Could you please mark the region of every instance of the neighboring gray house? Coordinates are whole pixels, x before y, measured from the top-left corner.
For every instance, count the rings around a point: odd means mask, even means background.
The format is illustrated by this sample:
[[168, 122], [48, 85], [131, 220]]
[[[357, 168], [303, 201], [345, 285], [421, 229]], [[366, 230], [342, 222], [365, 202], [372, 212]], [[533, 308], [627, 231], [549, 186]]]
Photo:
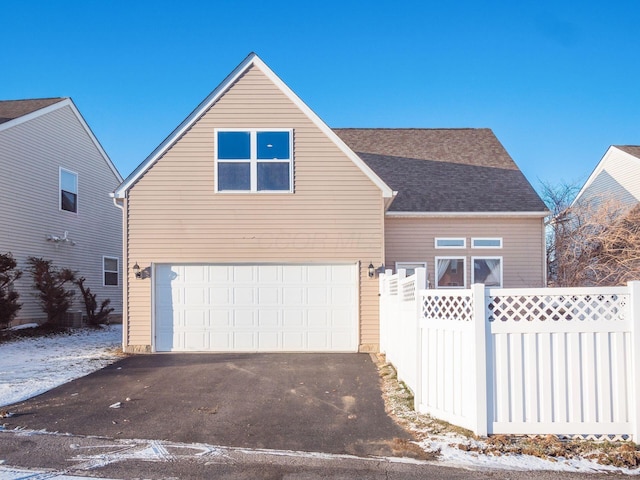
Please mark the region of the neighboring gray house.
[[[114, 316], [122, 314], [122, 214], [114, 205], [109, 195], [121, 182], [122, 178], [70, 98], [35, 99], [0, 101], [0, 199], [0, 253], [12, 252], [20, 269], [25, 270], [27, 258], [33, 256], [51, 260], [58, 267], [70, 268], [87, 279], [87, 284], [97, 296], [99, 302], [106, 298], [110, 298]], [[32, 279], [26, 271], [16, 286], [22, 305], [16, 323], [41, 322], [45, 317], [33, 294]], [[84, 311], [81, 297], [76, 295], [72, 308], [73, 312]]]
[[625, 146], [610, 146], [598, 164], [577, 195], [573, 203], [584, 202], [594, 202], [599, 203], [603, 198], [610, 199], [615, 199], [627, 205], [632, 206], [640, 202], [640, 146], [627, 145]]

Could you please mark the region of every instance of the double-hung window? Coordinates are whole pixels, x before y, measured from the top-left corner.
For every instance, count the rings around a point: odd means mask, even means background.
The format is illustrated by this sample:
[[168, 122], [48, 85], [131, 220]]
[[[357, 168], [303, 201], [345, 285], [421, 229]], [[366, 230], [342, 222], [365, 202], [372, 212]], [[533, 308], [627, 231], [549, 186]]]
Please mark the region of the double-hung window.
[[60, 167], [59, 175], [60, 209], [71, 212], [77, 213], [78, 203], [78, 174]]
[[293, 174], [293, 131], [289, 129], [255, 129], [237, 130], [217, 129], [216, 134], [215, 151], [217, 172], [216, 179], [216, 191], [221, 192], [293, 192], [292, 180]]
[[103, 286], [118, 286], [119, 266], [119, 260], [117, 257], [113, 257], [103, 256]]

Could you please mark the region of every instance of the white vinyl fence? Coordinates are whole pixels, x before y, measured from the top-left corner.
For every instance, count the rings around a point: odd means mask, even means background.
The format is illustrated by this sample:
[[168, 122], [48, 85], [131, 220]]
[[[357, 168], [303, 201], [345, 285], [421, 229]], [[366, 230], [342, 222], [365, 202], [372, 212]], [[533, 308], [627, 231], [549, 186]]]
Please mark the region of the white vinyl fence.
[[640, 282], [631, 282], [624, 287], [510, 289], [487, 289], [482, 285], [474, 285], [469, 289], [426, 290], [426, 270], [418, 269], [415, 275], [406, 278], [403, 270], [392, 276], [389, 270], [380, 278], [381, 349], [396, 368], [399, 377], [414, 393], [416, 410], [471, 430], [478, 435], [497, 434], [549, 434], [638, 439], [640, 431]]

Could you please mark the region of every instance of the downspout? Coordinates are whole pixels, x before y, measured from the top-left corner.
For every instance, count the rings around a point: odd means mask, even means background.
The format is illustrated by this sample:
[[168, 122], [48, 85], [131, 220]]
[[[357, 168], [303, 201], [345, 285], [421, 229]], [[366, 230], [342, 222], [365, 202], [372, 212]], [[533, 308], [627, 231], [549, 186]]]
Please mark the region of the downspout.
[[126, 230], [126, 222], [124, 204], [125, 198], [117, 198], [114, 193], [110, 193], [111, 198], [113, 199], [114, 205], [122, 211], [122, 246], [123, 262], [126, 268], [124, 268], [122, 273], [123, 283], [123, 289], [122, 293], [123, 299], [122, 322], [123, 327], [122, 330], [122, 345], [123, 351], [125, 350], [128, 327], [128, 259], [126, 255], [127, 250], [126, 237], [127, 237]]

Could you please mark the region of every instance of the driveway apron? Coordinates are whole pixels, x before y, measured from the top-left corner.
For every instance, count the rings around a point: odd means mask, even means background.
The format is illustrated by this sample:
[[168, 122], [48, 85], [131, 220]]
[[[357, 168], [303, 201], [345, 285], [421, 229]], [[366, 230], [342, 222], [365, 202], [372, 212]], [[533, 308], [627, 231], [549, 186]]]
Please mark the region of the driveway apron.
[[130, 356], [99, 371], [68, 383], [34, 398], [8, 407], [15, 415], [5, 421], [6, 428], [42, 429], [54, 432], [124, 438], [151, 439], [230, 446], [363, 455], [394, 455], [393, 445], [411, 437], [385, 413], [377, 369], [368, 354], [333, 354], [162, 354]]

